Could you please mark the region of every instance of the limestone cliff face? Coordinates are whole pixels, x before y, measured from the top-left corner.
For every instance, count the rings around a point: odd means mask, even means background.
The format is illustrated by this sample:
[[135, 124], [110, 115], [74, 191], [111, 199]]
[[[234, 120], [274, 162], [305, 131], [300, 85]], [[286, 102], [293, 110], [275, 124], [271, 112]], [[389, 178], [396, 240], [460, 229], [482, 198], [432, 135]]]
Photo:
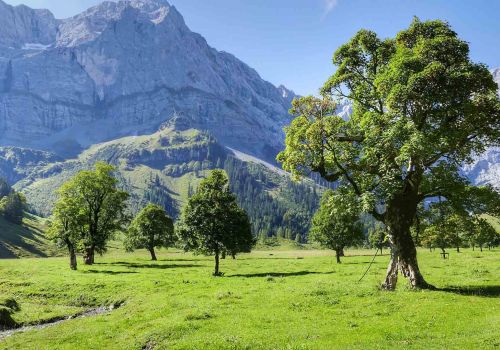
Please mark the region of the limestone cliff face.
[[260, 78], [258, 73], [230, 54], [212, 49], [201, 36], [190, 31], [179, 12], [163, 0], [134, 0], [103, 3], [69, 19], [57, 20], [46, 10], [32, 10], [24, 6], [12, 7], [0, 1], [0, 19], [5, 19], [13, 25], [0, 29], [0, 145], [21, 145], [64, 152], [69, 144], [78, 148], [122, 136], [151, 132], [166, 121], [176, 122], [180, 126], [208, 130], [223, 144], [268, 159], [273, 158], [283, 141], [282, 127], [290, 121], [287, 111], [294, 94], [282, 86], [278, 88]]

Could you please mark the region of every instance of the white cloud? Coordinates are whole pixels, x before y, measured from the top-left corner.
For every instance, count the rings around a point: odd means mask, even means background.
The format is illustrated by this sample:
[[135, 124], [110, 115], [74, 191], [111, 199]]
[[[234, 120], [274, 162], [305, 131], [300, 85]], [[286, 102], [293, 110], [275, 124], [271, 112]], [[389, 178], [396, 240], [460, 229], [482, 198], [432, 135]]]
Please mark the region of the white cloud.
[[325, 17], [338, 5], [338, 1], [340, 0], [323, 0], [324, 4], [324, 8], [323, 17]]

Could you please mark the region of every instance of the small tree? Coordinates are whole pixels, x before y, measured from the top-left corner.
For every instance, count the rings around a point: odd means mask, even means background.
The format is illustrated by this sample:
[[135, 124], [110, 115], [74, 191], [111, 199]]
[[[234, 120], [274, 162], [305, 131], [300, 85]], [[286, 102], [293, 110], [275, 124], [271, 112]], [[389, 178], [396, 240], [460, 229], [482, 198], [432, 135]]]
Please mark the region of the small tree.
[[443, 254], [443, 258], [445, 258], [446, 249], [449, 245], [448, 235], [447, 234], [448, 232], [438, 225], [432, 225], [427, 227], [423, 232], [422, 239], [422, 243], [430, 248], [435, 247], [440, 248]]
[[196, 192], [189, 200], [178, 228], [179, 234], [184, 242], [186, 251], [215, 256], [215, 263], [214, 276], [220, 276], [219, 265], [220, 255], [225, 251], [234, 256], [240, 252], [249, 252], [255, 243], [248, 217], [244, 210], [240, 209], [236, 202], [236, 198], [230, 191], [228, 178], [224, 170], [214, 170], [207, 179], [203, 180]]
[[90, 265], [94, 263], [94, 258], [95, 252], [103, 254], [106, 250], [108, 241], [116, 231], [122, 230], [128, 218], [125, 214], [126, 204], [129, 194], [118, 189], [117, 184], [118, 180], [111, 175], [115, 169], [113, 166], [99, 161], [95, 166], [95, 170], [85, 171], [81, 171], [73, 178], [64, 184], [59, 191], [60, 197], [58, 201], [70, 203], [78, 210], [79, 216], [83, 219], [79, 223], [79, 229], [81, 234], [80, 239], [81, 244], [84, 250], [84, 263]]
[[0, 213], [4, 216], [6, 220], [16, 224], [21, 224], [24, 216], [24, 211], [26, 208], [26, 199], [24, 195], [20, 193], [15, 192], [11, 192], [10, 194], [4, 197], [0, 201]]
[[362, 225], [359, 220], [360, 214], [360, 204], [358, 199], [355, 195], [351, 194], [344, 188], [340, 188], [336, 191], [328, 190], [323, 196], [321, 200], [320, 207], [313, 218], [309, 238], [336, 252], [337, 263], [341, 263], [340, 257], [344, 247], [354, 244], [363, 239], [363, 232]]
[[371, 247], [376, 248], [380, 250], [381, 254], [383, 254], [383, 248], [388, 246], [388, 242], [387, 233], [385, 228], [381, 225], [377, 224], [376, 225], [368, 230], [368, 240]]
[[172, 246], [175, 241], [174, 228], [172, 220], [161, 206], [149, 203], [145, 208], [141, 210], [132, 222], [127, 230], [125, 242], [125, 247], [127, 251], [132, 251], [136, 249], [146, 249], [150, 252], [152, 261], [156, 261], [157, 259], [155, 252], [155, 248], [165, 247], [166, 248]]
[[481, 252], [484, 246], [491, 246], [494, 241], [498, 238], [498, 234], [494, 228], [486, 219], [482, 218], [477, 218], [475, 223], [474, 236], [474, 243], [479, 245]]
[[84, 235], [83, 231], [85, 218], [77, 200], [77, 194], [75, 193], [73, 197], [63, 188], [59, 190], [59, 194], [64, 194], [55, 204], [51, 222], [47, 233], [48, 237], [56, 242], [58, 245], [66, 247], [70, 256], [70, 267], [73, 271], [77, 269], [77, 263], [76, 254], [77, 248]]

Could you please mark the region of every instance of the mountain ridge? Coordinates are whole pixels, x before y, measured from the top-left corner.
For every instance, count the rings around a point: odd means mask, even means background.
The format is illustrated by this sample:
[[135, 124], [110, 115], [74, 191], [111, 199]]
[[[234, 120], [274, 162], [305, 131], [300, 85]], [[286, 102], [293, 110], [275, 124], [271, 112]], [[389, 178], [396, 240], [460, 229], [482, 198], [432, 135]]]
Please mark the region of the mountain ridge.
[[[276, 87], [259, 76], [257, 72], [231, 54], [213, 49], [202, 36], [189, 30], [179, 12], [166, 1], [150, 0], [133, 0], [129, 1], [105, 2], [69, 19], [57, 20], [43, 11], [44, 16], [50, 16], [50, 27], [57, 25], [57, 31], [39, 40], [29, 33], [19, 38], [17, 45], [8, 46], [0, 41], [0, 144], [35, 148], [53, 151], [63, 156], [75, 156], [81, 149], [100, 142], [137, 133], [151, 133], [167, 120], [182, 118], [192, 127], [211, 131], [223, 145], [272, 161], [282, 145], [283, 135], [282, 129], [290, 120], [288, 113], [289, 105], [295, 94], [284, 87]], [[36, 23], [41, 22], [33, 11], [25, 15]], [[5, 11], [5, 4], [0, 9], [0, 18], [6, 17]], [[40, 25], [35, 28], [37, 33], [42, 30]], [[77, 150], [65, 153], [66, 148]], [[0, 38], [5, 34], [0, 29]]]

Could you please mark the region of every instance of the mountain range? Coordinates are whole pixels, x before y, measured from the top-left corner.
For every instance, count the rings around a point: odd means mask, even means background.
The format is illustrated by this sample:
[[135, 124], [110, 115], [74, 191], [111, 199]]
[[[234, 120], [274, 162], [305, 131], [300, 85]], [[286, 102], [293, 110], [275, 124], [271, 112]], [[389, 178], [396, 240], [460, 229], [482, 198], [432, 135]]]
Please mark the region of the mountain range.
[[[288, 112], [295, 93], [283, 86], [277, 87], [261, 78], [256, 71], [232, 55], [210, 47], [204, 38], [187, 27], [181, 14], [165, 0], [135, 0], [107, 1], [69, 19], [56, 19], [50, 11], [32, 9], [24, 5], [10, 6], [0, 0], [0, 134], [0, 175], [27, 195], [32, 211], [43, 216], [49, 215], [57, 187], [79, 170], [89, 168], [97, 159], [115, 164], [122, 186], [132, 193], [131, 206], [135, 211], [150, 200], [163, 205], [175, 217], [197, 183], [213, 168], [224, 167], [230, 174], [234, 191], [255, 221], [254, 231], [275, 234], [278, 226], [288, 227], [290, 236], [307, 233], [309, 215], [315, 210], [321, 190], [314, 182], [307, 180], [292, 186], [274, 160], [284, 144], [283, 128], [292, 120]], [[500, 188], [500, 149], [491, 149], [463, 169], [473, 182], [494, 184]], [[350, 105], [342, 105], [340, 114], [349, 114]], [[500, 83], [500, 69], [493, 74]]]
[[57, 20], [48, 10], [35, 10], [25, 6], [11, 6], [0, 2], [0, 58], [0, 175], [28, 197], [32, 212], [45, 216], [49, 215], [59, 186], [79, 170], [91, 168], [96, 161], [101, 160], [114, 164], [122, 186], [132, 194], [130, 208], [135, 212], [150, 201], [163, 205], [175, 218], [192, 191], [209, 170], [222, 167], [228, 171], [234, 192], [238, 195], [240, 203], [250, 213], [256, 233], [274, 235], [279, 227], [289, 228], [286, 235], [293, 239], [296, 234], [306, 234], [310, 215], [317, 205], [320, 190], [314, 182], [308, 180], [293, 186], [276, 165], [275, 156], [283, 147], [284, 134], [283, 129], [291, 120], [288, 111], [295, 94], [283, 86], [277, 87], [261, 78], [256, 71], [230, 54], [210, 47], [202, 36], [191, 31], [176, 8], [164, 0], [136, 0], [105, 2], [71, 18]]
[[69, 19], [57, 20], [48, 10], [33, 10], [25, 6], [12, 7], [0, 1], [0, 21], [4, 24], [0, 30], [0, 144], [47, 150], [69, 157], [94, 144], [134, 134], [153, 133], [164, 121], [170, 121], [180, 128], [193, 128], [210, 131], [221, 144], [271, 161], [282, 145], [283, 133], [282, 129], [290, 120], [287, 112], [295, 93], [283, 87], [276, 87], [260, 78], [257, 72], [230, 54], [212, 49], [202, 36], [189, 30], [179, 12], [163, 0], [130, 0], [103, 3]]

